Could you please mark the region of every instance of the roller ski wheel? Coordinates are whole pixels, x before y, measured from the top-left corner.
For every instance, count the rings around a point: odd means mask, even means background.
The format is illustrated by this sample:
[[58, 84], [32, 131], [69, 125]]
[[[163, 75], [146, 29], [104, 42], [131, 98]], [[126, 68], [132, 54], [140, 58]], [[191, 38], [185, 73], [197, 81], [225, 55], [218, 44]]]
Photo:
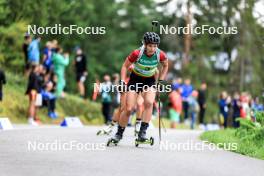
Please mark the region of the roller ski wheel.
[[149, 137], [151, 138], [146, 140], [141, 140], [137, 138], [135, 141], [135, 146], [138, 147], [140, 143], [141, 144], [150, 144], [152, 147], [154, 144], [154, 138], [153, 137]]
[[107, 143], [107, 147], [109, 147], [112, 143], [114, 146], [118, 146], [116, 145], [118, 144], [120, 140], [117, 140], [113, 138], [112, 138], [110, 139], [109, 139]]
[[116, 134], [116, 135], [108, 140], [107, 145], [108, 146], [110, 146], [112, 144], [116, 146], [117, 146], [117, 145], [122, 138], [122, 135], [118, 134]]

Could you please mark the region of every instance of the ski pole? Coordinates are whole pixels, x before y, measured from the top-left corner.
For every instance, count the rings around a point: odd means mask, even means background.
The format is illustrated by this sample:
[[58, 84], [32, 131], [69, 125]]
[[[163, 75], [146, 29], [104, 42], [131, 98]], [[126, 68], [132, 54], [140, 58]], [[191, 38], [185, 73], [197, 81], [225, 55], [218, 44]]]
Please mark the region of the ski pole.
[[160, 95], [159, 86], [159, 82], [158, 84], [158, 93], [157, 91], [158, 99], [158, 116], [159, 124], [158, 122], [159, 130], [159, 144], [161, 141], [161, 116], [160, 118], [161, 114], [161, 110], [160, 106], [161, 108], [160, 101]]

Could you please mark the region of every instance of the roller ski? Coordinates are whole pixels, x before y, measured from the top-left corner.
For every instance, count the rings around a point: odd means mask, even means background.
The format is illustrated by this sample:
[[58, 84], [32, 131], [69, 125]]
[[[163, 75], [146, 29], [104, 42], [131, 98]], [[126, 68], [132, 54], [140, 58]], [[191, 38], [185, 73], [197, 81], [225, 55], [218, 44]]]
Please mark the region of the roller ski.
[[135, 146], [138, 147], [140, 143], [141, 144], [150, 144], [151, 146], [154, 145], [154, 139], [155, 138], [151, 137], [148, 139], [149, 138], [144, 139], [138, 138], [135, 140]]
[[146, 131], [148, 127], [148, 123], [146, 123], [142, 122], [141, 125], [140, 130], [138, 134], [138, 138], [135, 139], [135, 146], [138, 147], [140, 143], [141, 144], [150, 144], [151, 146], [154, 145], [154, 139], [153, 137], [147, 138], [146, 135]]
[[114, 126], [115, 128], [115, 123], [112, 123], [110, 124], [106, 127], [103, 129], [100, 130], [95, 134], [100, 135], [110, 135], [112, 133]]
[[117, 146], [117, 145], [122, 138], [123, 137], [123, 133], [125, 128], [123, 128], [119, 126], [118, 125], [118, 130], [114, 137], [110, 138], [107, 142], [107, 146], [110, 146], [111, 144], [115, 146]]

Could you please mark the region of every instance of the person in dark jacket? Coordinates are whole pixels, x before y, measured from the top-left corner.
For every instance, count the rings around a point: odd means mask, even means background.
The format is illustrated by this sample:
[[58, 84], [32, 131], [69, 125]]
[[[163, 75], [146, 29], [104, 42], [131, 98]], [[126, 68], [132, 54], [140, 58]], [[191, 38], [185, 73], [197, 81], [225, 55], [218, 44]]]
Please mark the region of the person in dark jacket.
[[75, 69], [76, 73], [76, 80], [78, 85], [78, 89], [81, 97], [84, 98], [85, 96], [85, 87], [84, 83], [86, 79], [87, 75], [87, 62], [86, 57], [83, 53], [81, 48], [78, 48], [76, 51], [76, 56], [74, 60]]
[[198, 101], [200, 109], [199, 116], [199, 123], [205, 125], [204, 119], [206, 110], [206, 106], [207, 90], [207, 85], [204, 81], [201, 85], [200, 89], [198, 91]]
[[223, 125], [225, 129], [227, 127], [228, 113], [228, 109], [227, 96], [228, 96], [226, 92], [224, 91], [223, 91], [220, 96], [220, 99], [218, 103], [221, 116], [223, 117], [223, 122], [224, 120]]
[[181, 95], [182, 93], [183, 104], [184, 120], [186, 122], [187, 122], [189, 115], [189, 102], [188, 102], [193, 90], [193, 86], [191, 85], [191, 81], [188, 77], [186, 80], [185, 78], [184, 84], [182, 86], [182, 91]]
[[240, 116], [240, 107], [241, 109], [240, 97], [239, 93], [236, 92], [234, 95], [232, 102], [233, 114], [233, 126], [234, 128], [238, 128], [239, 127], [239, 123], [237, 120], [236, 122], [237, 118], [241, 117]]
[[29, 76], [27, 88], [26, 92], [26, 96], [27, 94], [29, 98], [28, 118], [29, 125], [30, 124], [34, 126], [37, 126], [38, 124], [36, 116], [37, 112], [36, 102], [37, 100], [37, 94], [41, 92], [42, 82], [43, 81], [39, 75], [39, 66], [37, 65], [32, 65], [31, 67], [31, 71]]
[[28, 76], [30, 68], [30, 65], [28, 61], [29, 56], [28, 55], [28, 48], [31, 41], [31, 37], [30, 35], [26, 33], [24, 37], [24, 41], [22, 47], [23, 52], [24, 56], [25, 63], [24, 70], [26, 75]]

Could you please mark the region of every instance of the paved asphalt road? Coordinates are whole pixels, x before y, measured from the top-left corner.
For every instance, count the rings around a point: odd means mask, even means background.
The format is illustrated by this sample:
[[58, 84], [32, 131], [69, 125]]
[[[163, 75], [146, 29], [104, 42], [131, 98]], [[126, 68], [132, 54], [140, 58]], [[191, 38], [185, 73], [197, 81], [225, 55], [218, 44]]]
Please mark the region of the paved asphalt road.
[[117, 147], [106, 147], [105, 144], [109, 136], [96, 136], [95, 134], [100, 127], [91, 127], [77, 128], [73, 129], [49, 126], [34, 128], [26, 126], [16, 126], [16, 129], [9, 131], [0, 131], [0, 176], [37, 176], [41, 175], [46, 176], [72, 175], [81, 176], [104, 176], [108, 175], [133, 176], [137, 175], [152, 176], [156, 175], [160, 176], [165, 175], [190, 176], [195, 175], [204, 176], [208, 175], [223, 176], [241, 176], [245, 175], [264, 176], [264, 161], [248, 157], [238, 154], [222, 150], [210, 150], [209, 145], [205, 145], [204, 149], [198, 148], [192, 148], [192, 146], [201, 146], [202, 142], [198, 139], [202, 131], [176, 130], [169, 130], [163, 134], [163, 142], [160, 147], [158, 143], [158, 130], [151, 130], [150, 132], [156, 139], [154, 146], [145, 145], [137, 148], [134, 145], [133, 128], [127, 128], [124, 138]]

